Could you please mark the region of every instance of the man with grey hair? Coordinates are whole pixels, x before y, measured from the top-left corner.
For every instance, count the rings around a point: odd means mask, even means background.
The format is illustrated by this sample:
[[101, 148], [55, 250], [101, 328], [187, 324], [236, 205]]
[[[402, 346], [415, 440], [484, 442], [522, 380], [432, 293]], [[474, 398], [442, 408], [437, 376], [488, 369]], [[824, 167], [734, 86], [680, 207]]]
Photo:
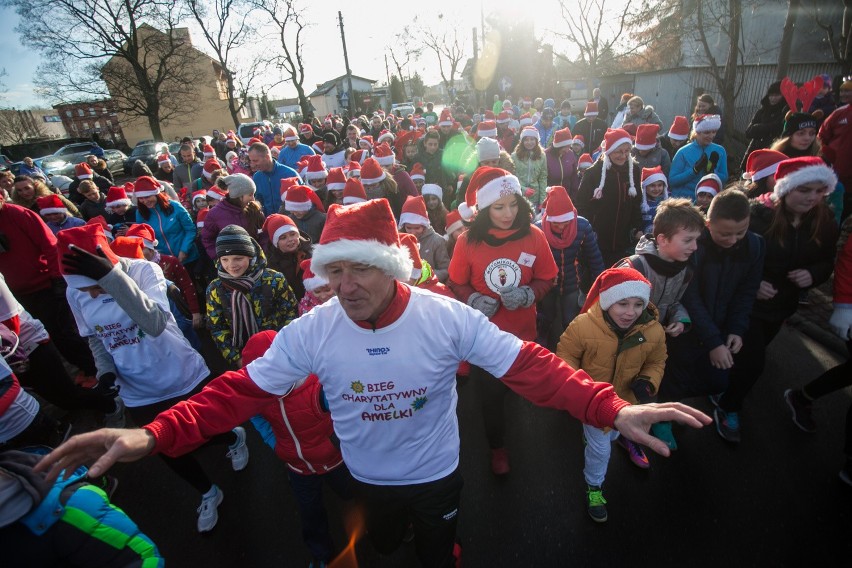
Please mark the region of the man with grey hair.
[[249, 148], [248, 154], [251, 168], [253, 172], [253, 180], [257, 189], [256, 198], [263, 206], [265, 216], [278, 212], [281, 204], [280, 189], [282, 179], [294, 177], [299, 178], [299, 184], [303, 183], [297, 171], [273, 159], [269, 148], [265, 143], [255, 142]]

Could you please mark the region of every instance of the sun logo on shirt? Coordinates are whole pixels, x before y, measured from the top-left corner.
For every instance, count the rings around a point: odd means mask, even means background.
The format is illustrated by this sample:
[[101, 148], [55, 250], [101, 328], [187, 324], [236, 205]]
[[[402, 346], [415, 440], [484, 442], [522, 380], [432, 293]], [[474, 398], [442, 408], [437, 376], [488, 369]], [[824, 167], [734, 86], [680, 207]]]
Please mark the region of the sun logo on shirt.
[[351, 388], [355, 393], [359, 393], [359, 394], [364, 392], [364, 384], [359, 381], [353, 381], [351, 384]]
[[422, 409], [425, 405], [428, 400], [428, 397], [418, 397], [410, 404], [414, 411]]

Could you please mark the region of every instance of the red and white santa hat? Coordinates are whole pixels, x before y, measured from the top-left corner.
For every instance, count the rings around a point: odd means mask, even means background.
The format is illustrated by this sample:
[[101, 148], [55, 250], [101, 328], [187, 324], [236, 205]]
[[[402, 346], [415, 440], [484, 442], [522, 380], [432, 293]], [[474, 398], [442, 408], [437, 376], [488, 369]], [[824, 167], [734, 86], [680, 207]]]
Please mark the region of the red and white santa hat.
[[419, 252], [420, 245], [418, 239], [413, 235], [405, 233], [406, 234], [400, 234], [400, 241], [403, 246], [408, 249], [409, 254], [412, 260], [412, 270], [410, 276], [410, 280], [418, 280], [422, 275], [423, 262]]
[[413, 165], [410, 174], [411, 180], [418, 180], [425, 181], [425, 170], [422, 164], [418, 162]]
[[[130, 225], [126, 231], [125, 236], [140, 237], [143, 241], [143, 247], [155, 250], [158, 244], [153, 227], [144, 223]], [[203, 210], [199, 211], [198, 221], [203, 222], [203, 217], [206, 217], [207, 208]], [[203, 211], [205, 215], [201, 215]]]
[[786, 155], [778, 151], [767, 149], [759, 149], [750, 153], [746, 165], [746, 170], [742, 175], [743, 179], [751, 180], [752, 182], [756, 182], [764, 178], [775, 175], [779, 163], [789, 158]]
[[94, 176], [91, 168], [88, 163], [83, 162], [75, 165], [75, 176], [79, 179], [90, 179]]
[[520, 140], [523, 140], [525, 138], [532, 138], [539, 142], [540, 142], [540, 134], [537, 128], [533, 126], [525, 126], [521, 131], [520, 136]]
[[313, 130], [312, 126], [308, 123], [301, 123], [299, 126], [299, 133], [306, 137], [313, 136]]
[[142, 176], [136, 179], [134, 186], [134, 194], [137, 198], [155, 196], [163, 191], [163, 186], [156, 180], [150, 176]]
[[143, 247], [143, 243], [142, 238], [130, 236], [119, 236], [110, 244], [111, 248], [116, 255], [120, 257], [144, 260], [144, 255], [142, 251]]
[[86, 224], [99, 225], [101, 226], [107, 239], [110, 241], [112, 241], [114, 237], [112, 231], [113, 226], [108, 223], [103, 215], [99, 215], [89, 219]]
[[486, 110], [486, 111], [483, 115], [483, 119], [484, 121], [488, 121], [488, 120], [492, 121], [496, 120], [496, 116], [494, 112], [491, 110]]
[[[604, 138], [603, 167], [601, 171], [601, 177], [599, 185], [593, 192], [593, 199], [601, 199], [608, 170], [612, 167], [612, 163], [610, 159], [610, 154], [623, 145], [632, 145], [633, 140], [628, 132], [623, 129], [607, 129]], [[633, 178], [634, 174], [633, 169], [634, 161], [632, 157], [628, 155], [628, 176], [629, 186], [628, 193], [629, 197], [635, 197], [638, 195]]]
[[201, 190], [197, 190], [192, 193], [191, 198], [193, 204], [196, 200], [201, 199], [206, 201], [207, 195], [207, 191], [202, 189]]
[[580, 313], [586, 313], [598, 301], [602, 310], [606, 311], [613, 305], [622, 300], [630, 298], [640, 298], [647, 307], [650, 298], [651, 284], [641, 273], [631, 267], [622, 267], [605, 269], [597, 278], [590, 289]]
[[327, 279], [317, 276], [311, 269], [312, 260], [308, 258], [301, 261], [300, 266], [302, 270], [302, 277], [305, 290], [312, 292], [320, 287], [328, 285], [329, 283]]
[[459, 205], [458, 210], [464, 220], [471, 220], [477, 212], [489, 206], [501, 198], [512, 194], [523, 195], [518, 178], [507, 171], [500, 168], [483, 166], [476, 169], [470, 180], [466, 192], [465, 201]]
[[658, 182], [662, 181], [668, 188], [668, 183], [667, 178], [663, 172], [662, 167], [658, 165], [658, 166], [651, 168], [642, 168], [642, 179], [641, 183], [643, 190], [652, 183]]
[[476, 135], [481, 138], [483, 137], [496, 138], [497, 134], [497, 129], [495, 121], [491, 120], [484, 120], [477, 125]]
[[657, 144], [657, 136], [660, 129], [659, 125], [650, 123], [646, 123], [638, 126], [636, 132], [634, 147], [638, 150], [651, 150], [655, 148]]
[[721, 192], [723, 187], [723, 184], [720, 178], [716, 174], [712, 173], [706, 175], [700, 179], [696, 187], [696, 195], [700, 193], [707, 193], [714, 196]]
[[328, 177], [328, 172], [322, 159], [322, 155], [316, 154], [307, 157], [307, 170], [303, 176], [306, 181], [321, 179], [324, 179]]
[[385, 179], [387, 174], [376, 159], [370, 156], [363, 164], [361, 170], [361, 183], [367, 185], [376, 184]]
[[346, 183], [343, 194], [342, 203], [346, 206], [367, 201], [366, 194], [362, 183], [359, 177], [353, 176]]
[[346, 206], [334, 204], [330, 207], [319, 243], [314, 249], [312, 261], [312, 270], [320, 277], [327, 278], [326, 265], [333, 262], [346, 261], [365, 264], [379, 269], [391, 277], [404, 282], [409, 280], [413, 264], [407, 249], [401, 245], [395, 221], [389, 202], [385, 199], [377, 199]]
[[371, 150], [374, 144], [373, 137], [370, 135], [364, 135], [359, 140], [359, 148], [366, 150]]
[[108, 191], [106, 198], [105, 206], [109, 208], [119, 207], [123, 205], [129, 207], [131, 206], [131, 201], [128, 197], [124, 188], [124, 187], [111, 186]]
[[212, 177], [213, 173], [221, 169], [221, 165], [215, 157], [211, 157], [206, 160], [203, 167], [202, 174], [205, 179], [209, 181]]
[[395, 138], [392, 132], [386, 129], [381, 131], [376, 141], [376, 144], [381, 144], [384, 142], [391, 144], [393, 143]]
[[693, 122], [693, 131], [697, 133], [712, 131], [718, 131], [721, 126], [721, 117], [718, 115], [713, 115], [706, 114], [697, 116]]
[[202, 154], [205, 159], [213, 158], [216, 156], [214, 148], [209, 144], [204, 144], [202, 148]]
[[785, 160], [779, 163], [775, 175], [776, 181], [773, 196], [779, 200], [799, 186], [814, 182], [820, 182], [829, 187], [825, 195], [832, 193], [837, 185], [838, 179], [834, 171], [818, 156], [804, 156]]
[[328, 170], [327, 184], [326, 186], [329, 191], [341, 191], [345, 188], [346, 180], [346, 176], [344, 173], [343, 168], [339, 167], [335, 167]]
[[421, 195], [425, 197], [427, 195], [431, 195], [436, 197], [439, 199], [443, 199], [443, 191], [440, 185], [436, 184], [428, 183], [430, 184], [424, 184], [421, 190]]
[[349, 163], [346, 170], [347, 179], [353, 177], [360, 178], [361, 174], [361, 162], [352, 160]]
[[449, 211], [446, 217], [446, 234], [449, 235], [453, 232], [459, 229], [464, 228], [464, 223], [460, 213], [457, 210]]
[[165, 153], [158, 156], [157, 161], [158, 166], [161, 166], [171, 162], [171, 161], [169, 154], [165, 154]]
[[584, 112], [584, 116], [589, 117], [595, 117], [599, 114], [598, 110], [598, 106], [597, 102], [593, 101], [589, 101], [586, 105]]
[[521, 114], [519, 121], [519, 125], [522, 127], [528, 126], [533, 124], [532, 117], [529, 112], [528, 112]]
[[430, 223], [423, 196], [408, 196], [403, 206], [398, 226], [401, 230], [405, 224], [430, 226]]
[[278, 240], [285, 235], [292, 232], [299, 233], [299, 229], [291, 217], [282, 214], [274, 213], [267, 217], [263, 225], [263, 229], [267, 234], [273, 247], [277, 247]]
[[558, 130], [554, 133], [552, 145], [557, 148], [565, 147], [573, 143], [572, 134], [569, 127], [567, 127], [562, 129]]
[[98, 250], [102, 251], [107, 260], [114, 266], [119, 263], [119, 258], [111, 249], [102, 224], [89, 222], [85, 225], [66, 229], [58, 232], [56, 236], [58, 250], [60, 258], [60, 272], [67, 283], [68, 287], [78, 289], [98, 285], [97, 281], [88, 277], [77, 274], [72, 274], [61, 260], [64, 255], [73, 254], [72, 245], [92, 254], [99, 255]]
[[302, 185], [296, 185], [287, 190], [284, 196], [285, 197], [284, 204], [286, 210], [291, 212], [295, 211], [302, 212], [309, 211], [314, 207], [321, 212], [325, 211], [323, 204], [319, 197], [310, 187]]
[[321, 140], [317, 140], [319, 141], [314, 142], [311, 146], [315, 153], [320, 154], [320, 155], [324, 153], [324, 142]]
[[438, 126], [453, 126], [454, 121], [450, 109], [444, 108], [441, 113], [438, 123]]
[[604, 136], [604, 152], [607, 157], [616, 149], [625, 144], [632, 144], [633, 141], [629, 133], [623, 129], [607, 129], [607, 130]]
[[227, 197], [228, 197], [228, 193], [224, 190], [215, 185], [214, 185], [207, 189], [205, 193], [206, 197], [208, 197], [217, 201], [221, 201]]
[[686, 116], [675, 116], [672, 124], [667, 134], [670, 139], [677, 140], [686, 140], [689, 136], [690, 129]]
[[381, 142], [374, 150], [374, 154], [373, 156], [378, 163], [383, 166], [391, 166], [394, 164], [395, 158], [394, 154], [390, 146], [387, 142]]
[[209, 212], [209, 208], [204, 208], [199, 210], [196, 219], [196, 225], [199, 229], [203, 228], [206, 217]]
[[572, 221], [577, 218], [577, 212], [575, 207], [566, 190], [563, 186], [551, 186], [546, 189], [546, 197], [543, 203], [543, 207], [545, 211], [543, 216], [548, 221], [552, 223], [563, 223]]
[[506, 124], [510, 122], [511, 122], [511, 117], [508, 111], [503, 111], [498, 114], [496, 121], [497, 124]]
[[362, 165], [369, 156], [368, 151], [362, 149], [354, 152], [350, 155], [350, 163], [354, 162]]
[[283, 133], [283, 138], [285, 142], [298, 141], [299, 139], [298, 133], [296, 131], [291, 125]]
[[579, 144], [581, 148], [585, 148], [585, 140], [584, 136], [578, 134], [573, 137], [573, 139], [571, 143], [573, 145], [577, 145]]
[[69, 214], [68, 209], [57, 194], [52, 194], [37, 198], [36, 203], [39, 210], [39, 214], [42, 216], [59, 213]]
[[578, 169], [582, 171], [588, 169], [593, 165], [594, 161], [589, 153], [584, 153], [579, 157], [578, 162]]

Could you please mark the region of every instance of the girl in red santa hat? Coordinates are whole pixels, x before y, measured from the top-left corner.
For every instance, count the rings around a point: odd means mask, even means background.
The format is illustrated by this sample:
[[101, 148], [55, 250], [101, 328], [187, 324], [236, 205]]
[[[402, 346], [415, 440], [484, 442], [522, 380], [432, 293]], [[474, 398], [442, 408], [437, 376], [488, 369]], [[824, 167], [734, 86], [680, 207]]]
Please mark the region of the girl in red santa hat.
[[[546, 238], [540, 229], [532, 225], [532, 208], [523, 196], [520, 183], [516, 177], [499, 168], [480, 167], [473, 175], [467, 189], [466, 201], [459, 206], [461, 216], [473, 219], [470, 229], [459, 237], [449, 269], [448, 285], [459, 300], [480, 311], [501, 329], [513, 333], [522, 340], [533, 341], [536, 336], [536, 301], [541, 300], [552, 286], [558, 271]], [[505, 444], [505, 398], [509, 389], [481, 368], [471, 367], [471, 373], [482, 390], [482, 402], [486, 433], [491, 451], [491, 467], [496, 476], [509, 473], [509, 459]]]
[[267, 255], [269, 268], [279, 271], [283, 274], [297, 298], [301, 300], [305, 294], [306, 289], [303, 285], [304, 274], [301, 266], [306, 259], [310, 259], [313, 245], [311, 238], [308, 234], [300, 230], [293, 219], [285, 215], [279, 214], [272, 214], [266, 219], [263, 228], [268, 238], [268, 244], [265, 250]]

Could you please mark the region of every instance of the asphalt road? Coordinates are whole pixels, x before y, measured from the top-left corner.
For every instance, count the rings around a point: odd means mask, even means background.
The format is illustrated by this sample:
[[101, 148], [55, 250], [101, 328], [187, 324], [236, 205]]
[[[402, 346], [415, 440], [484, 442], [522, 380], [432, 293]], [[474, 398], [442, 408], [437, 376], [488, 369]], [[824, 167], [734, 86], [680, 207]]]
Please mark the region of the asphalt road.
[[[840, 359], [794, 329], [784, 329], [772, 346], [766, 373], [747, 401], [743, 416], [743, 442], [735, 448], [725, 443], [711, 426], [699, 431], [675, 430], [681, 448], [669, 459], [651, 456], [652, 468], [643, 472], [630, 463], [624, 451], [615, 446], [604, 491], [608, 500], [609, 522], [600, 526], [587, 518], [582, 471], [581, 425], [565, 413], [536, 407], [514, 396], [509, 403], [508, 444], [513, 471], [504, 479], [496, 479], [490, 472], [480, 411], [476, 401], [476, 384], [460, 383], [461, 467], [465, 480], [458, 534], [462, 544], [464, 568], [539, 566], [687, 566], [849, 566], [852, 555], [852, 490], [836, 478], [842, 463], [844, 419], [850, 392], [835, 393], [818, 404], [819, 433], [809, 436], [794, 427], [782, 398], [784, 388], [803, 384]], [[158, 545], [171, 567], [305, 567], [309, 559], [301, 540], [298, 516], [283, 467], [250, 427], [251, 462], [244, 472], [233, 472], [222, 448], [204, 448], [204, 464], [225, 493], [217, 528], [203, 536], [194, 529], [199, 496], [154, 458], [114, 469], [121, 482], [113, 501], [129, 513]], [[361, 566], [417, 566], [412, 545], [404, 545], [392, 558], [378, 559], [364, 538], [357, 547]], [[338, 499], [327, 494], [326, 498], [338, 543], [347, 542]], [[710, 412], [707, 400], [692, 400], [693, 405]], [[347, 560], [334, 566], [356, 566]]]

